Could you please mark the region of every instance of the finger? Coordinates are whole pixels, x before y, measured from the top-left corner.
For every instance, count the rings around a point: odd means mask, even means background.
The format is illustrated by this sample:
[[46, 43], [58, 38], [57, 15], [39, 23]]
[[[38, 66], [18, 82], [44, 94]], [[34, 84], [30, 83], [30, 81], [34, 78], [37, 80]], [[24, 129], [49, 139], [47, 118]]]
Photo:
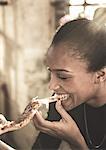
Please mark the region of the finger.
[[49, 129], [44, 127], [38, 119], [36, 114], [33, 118], [33, 122], [36, 129], [41, 131], [44, 132], [48, 132]]
[[63, 119], [67, 121], [68, 119], [69, 121], [71, 117], [70, 116], [63, 107], [60, 100], [59, 99], [56, 103], [56, 109]]
[[[57, 130], [55, 130], [55, 127], [52, 125], [59, 122], [50, 122], [50, 121], [46, 121], [45, 119], [43, 123], [41, 123], [41, 120], [38, 120], [38, 117], [40, 117], [41, 114], [40, 112], [37, 112], [37, 114], [34, 116], [33, 120], [35, 127], [37, 130], [40, 130], [41, 132], [48, 134], [48, 135], [51, 135], [57, 137]], [[44, 122], [46, 122], [45, 124]], [[56, 125], [55, 126], [56, 126]], [[57, 128], [56, 128], [57, 129]]]
[[[43, 128], [41, 129], [46, 128], [51, 129], [51, 130], [55, 128], [57, 123], [56, 122], [52, 122], [44, 119], [39, 111], [37, 111], [34, 117], [34, 120], [36, 120], [37, 123], [40, 129]], [[34, 122], [35, 122], [36, 121], [34, 121]]]

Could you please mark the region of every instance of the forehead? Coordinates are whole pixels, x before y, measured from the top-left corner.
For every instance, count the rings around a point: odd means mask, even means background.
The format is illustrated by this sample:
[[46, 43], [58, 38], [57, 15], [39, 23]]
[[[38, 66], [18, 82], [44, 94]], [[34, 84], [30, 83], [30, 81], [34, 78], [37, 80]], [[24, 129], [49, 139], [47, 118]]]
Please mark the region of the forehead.
[[61, 58], [66, 57], [68, 56], [68, 52], [66, 46], [64, 45], [59, 45], [55, 46], [51, 46], [48, 50], [47, 54], [47, 58], [49, 59], [52, 58], [50, 59], [54, 58], [57, 59]]
[[62, 47], [62, 45], [60, 46], [61, 45], [54, 47], [50, 47], [47, 53], [46, 61], [47, 65], [48, 66], [52, 69], [64, 69], [69, 71], [74, 70], [80, 71], [82, 69], [80, 68], [86, 69], [87, 67], [86, 63], [82, 60], [78, 58], [78, 56], [73, 55], [73, 53], [68, 52], [67, 48], [63, 45]]

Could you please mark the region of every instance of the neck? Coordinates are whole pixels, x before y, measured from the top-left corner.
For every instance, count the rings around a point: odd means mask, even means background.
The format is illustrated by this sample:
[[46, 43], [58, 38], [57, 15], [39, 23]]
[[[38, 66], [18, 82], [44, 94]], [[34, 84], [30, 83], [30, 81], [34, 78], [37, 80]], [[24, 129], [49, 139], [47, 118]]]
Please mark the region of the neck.
[[88, 101], [87, 104], [93, 107], [100, 107], [105, 105], [106, 103], [106, 102], [102, 101], [103, 102], [99, 101], [91, 100], [92, 101]]
[[106, 88], [105, 88], [101, 90], [100, 90], [95, 94], [96, 96], [90, 100], [86, 102], [88, 103], [86, 104], [88, 104], [94, 107], [100, 107], [106, 104]]

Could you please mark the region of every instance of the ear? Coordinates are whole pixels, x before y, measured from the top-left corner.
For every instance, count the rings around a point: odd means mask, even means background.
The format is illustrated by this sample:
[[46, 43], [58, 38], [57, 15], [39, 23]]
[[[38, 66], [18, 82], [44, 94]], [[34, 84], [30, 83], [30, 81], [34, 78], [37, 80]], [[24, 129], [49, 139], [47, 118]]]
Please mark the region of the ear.
[[106, 67], [96, 72], [95, 84], [96, 83], [104, 82], [106, 79]]

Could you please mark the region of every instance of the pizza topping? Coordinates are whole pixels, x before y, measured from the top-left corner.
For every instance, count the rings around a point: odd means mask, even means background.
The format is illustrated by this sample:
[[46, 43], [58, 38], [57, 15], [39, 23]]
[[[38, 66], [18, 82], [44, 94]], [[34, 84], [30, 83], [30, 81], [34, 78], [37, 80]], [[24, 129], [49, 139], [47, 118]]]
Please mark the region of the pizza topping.
[[29, 103], [24, 110], [24, 112], [20, 115], [16, 121], [7, 121], [5, 117], [1, 114], [0, 115], [0, 135], [5, 133], [11, 131], [17, 130], [27, 125], [33, 118], [37, 111], [42, 111], [43, 113], [44, 119], [46, 115], [47, 118], [47, 113], [49, 109], [49, 103], [58, 101], [59, 100], [68, 100], [66, 99], [70, 96], [67, 94], [55, 94], [54, 96], [46, 98], [40, 99], [38, 99], [38, 97], [33, 98]]

